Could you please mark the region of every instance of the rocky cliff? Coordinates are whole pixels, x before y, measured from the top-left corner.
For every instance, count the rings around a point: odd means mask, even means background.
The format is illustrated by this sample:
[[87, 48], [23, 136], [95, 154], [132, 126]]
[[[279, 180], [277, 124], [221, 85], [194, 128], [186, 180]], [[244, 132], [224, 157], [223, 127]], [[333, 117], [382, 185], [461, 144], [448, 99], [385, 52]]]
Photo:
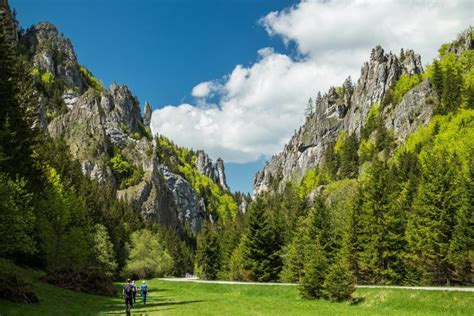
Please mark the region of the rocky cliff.
[[[173, 172], [160, 161], [155, 140], [151, 134], [150, 125], [152, 110], [150, 103], [145, 104], [143, 117], [139, 101], [126, 86], [112, 83], [108, 89], [104, 89], [101, 83], [84, 67], [79, 64], [71, 41], [60, 33], [54, 25], [44, 22], [31, 27], [19, 35], [19, 48], [31, 61], [37, 89], [37, 103], [38, 121], [45, 132], [53, 137], [62, 139], [68, 144], [74, 158], [79, 160], [84, 174], [102, 183], [110, 184], [116, 188], [118, 198], [125, 199], [133, 203], [147, 219], [159, 222], [167, 226], [181, 228], [188, 225], [195, 234], [199, 231], [203, 222], [209, 215], [203, 198], [184, 176]], [[195, 167], [199, 172], [208, 177], [223, 189], [228, 190], [225, 178], [223, 161], [219, 158], [214, 165], [203, 151], [199, 151]]]
[[[360, 77], [354, 85], [349, 77], [342, 86], [337, 88], [332, 87], [326, 94], [317, 96], [315, 110], [285, 146], [282, 152], [273, 157], [266, 165], [262, 171], [257, 173], [254, 180], [254, 195], [267, 190], [273, 178], [280, 182], [280, 190], [285, 182], [301, 179], [308, 170], [321, 162], [326, 149], [335, 142], [340, 131], [345, 131], [359, 135], [362, 127], [372, 106], [380, 103], [389, 90], [402, 75], [420, 75], [423, 71], [420, 56], [411, 50], [407, 50], [400, 55], [385, 52], [379, 45], [371, 51], [370, 60], [362, 66]], [[429, 81], [424, 81], [404, 96], [401, 102], [384, 108], [383, 117], [386, 127], [393, 131], [397, 139], [401, 141], [419, 125], [427, 123], [431, 116], [434, 107], [429, 101], [432, 92]]]

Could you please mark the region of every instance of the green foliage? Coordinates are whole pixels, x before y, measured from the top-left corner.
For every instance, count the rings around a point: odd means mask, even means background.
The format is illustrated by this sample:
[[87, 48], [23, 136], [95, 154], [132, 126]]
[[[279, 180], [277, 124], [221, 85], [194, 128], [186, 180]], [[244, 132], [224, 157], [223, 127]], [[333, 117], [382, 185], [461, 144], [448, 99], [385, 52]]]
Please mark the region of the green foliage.
[[192, 273], [194, 266], [194, 254], [193, 250], [194, 244], [194, 240], [189, 233], [183, 237], [179, 235], [177, 231], [173, 228], [167, 228], [161, 227], [159, 232], [161, 240], [165, 243], [166, 249], [168, 249], [170, 255], [173, 260], [173, 268], [171, 272], [172, 276], [184, 277], [188, 273]]
[[[452, 281], [468, 281], [463, 278], [470, 276], [464, 269], [469, 265], [469, 258], [465, 247], [472, 243], [474, 237], [467, 227], [472, 221], [472, 216], [468, 210], [472, 210], [472, 201], [469, 196], [468, 181], [462, 171], [462, 166], [457, 155], [442, 151], [425, 151], [420, 156], [421, 179], [414, 201], [414, 211], [410, 218], [407, 229], [407, 238], [409, 242], [412, 263], [418, 270], [423, 283], [443, 284]], [[458, 270], [453, 268], [448, 256], [457, 252], [451, 250], [458, 249], [461, 261], [456, 263]], [[460, 235], [468, 232], [463, 243], [458, 243]], [[453, 233], [457, 230], [457, 238], [453, 238]], [[452, 274], [453, 269], [457, 275]]]
[[262, 282], [277, 281], [282, 268], [282, 260], [280, 255], [282, 244], [281, 236], [275, 224], [271, 222], [269, 216], [265, 211], [264, 201], [258, 198], [250, 207], [248, 218], [248, 230], [243, 240], [244, 243], [243, 248], [243, 268], [248, 271], [249, 278], [250, 280]]
[[172, 172], [183, 175], [191, 184], [196, 191], [204, 200], [206, 205], [206, 209], [221, 220], [225, 222], [229, 218], [235, 218], [238, 210], [237, 204], [232, 196], [228, 192], [224, 192], [213, 180], [203, 175], [196, 169], [195, 164], [196, 157], [194, 152], [183, 147], [179, 147], [163, 136], [159, 136], [156, 141], [157, 143], [157, 153], [160, 161], [168, 167]]
[[35, 67], [35, 68], [32, 69], [31, 74], [34, 76], [38, 76], [40, 74], [39, 69]]
[[221, 252], [217, 233], [213, 227], [209, 223], [203, 227], [200, 233], [197, 240], [197, 245], [196, 260], [197, 272], [198, 276], [202, 278], [211, 280], [216, 279], [221, 265], [220, 258], [220, 252]]
[[139, 167], [135, 166], [131, 164], [118, 152], [110, 159], [110, 164], [113, 173], [119, 183], [120, 188], [124, 189], [137, 184], [142, 180], [144, 173], [143, 169]]
[[94, 243], [95, 257], [98, 263], [108, 277], [112, 277], [115, 273], [117, 268], [117, 264], [115, 259], [115, 255], [112, 242], [107, 230], [106, 227], [101, 224], [96, 224], [95, 227], [94, 239]]
[[353, 274], [350, 269], [349, 258], [349, 254], [348, 249], [345, 247], [340, 250], [338, 255], [335, 261], [329, 268], [323, 284], [323, 292], [324, 296], [333, 301], [337, 301], [337, 302], [351, 299], [352, 295], [355, 290], [355, 282]]
[[230, 280], [235, 280], [235, 281], [248, 279], [248, 276], [247, 276], [242, 264], [244, 259], [243, 254], [243, 247], [244, 243], [242, 242], [236, 247], [235, 247], [231, 255], [229, 262], [229, 273], [228, 275]]
[[337, 174], [339, 178], [354, 177], [358, 174], [358, 142], [355, 134], [348, 135], [348, 133], [344, 131], [341, 131], [338, 136], [337, 140], [334, 147], [334, 153], [336, 157], [337, 161], [338, 170]]
[[45, 85], [49, 85], [53, 83], [54, 81], [54, 75], [50, 72], [46, 72], [41, 75], [42, 84], [43, 83]]
[[26, 190], [26, 182], [23, 180], [13, 180], [0, 173], [0, 256], [11, 256], [17, 254], [32, 254], [36, 252], [36, 244], [33, 235], [35, 224], [35, 216], [33, 210], [33, 205], [32, 201], [33, 195]]
[[102, 82], [94, 77], [92, 74], [86, 67], [82, 66], [80, 68], [83, 77], [88, 85], [99, 92], [102, 92], [104, 88]]
[[307, 247], [307, 254], [304, 266], [304, 275], [300, 278], [299, 288], [300, 294], [303, 298], [314, 299], [318, 299], [323, 297], [323, 286], [328, 266], [327, 259], [320, 243], [320, 239], [318, 238], [312, 241]]
[[446, 114], [461, 108], [474, 108], [474, 101], [473, 97], [474, 93], [474, 50], [466, 50], [460, 55], [445, 52], [440, 55], [439, 60], [434, 60], [432, 65], [428, 67], [427, 71], [425, 72], [424, 76], [432, 81], [434, 89], [439, 99], [439, 103], [435, 110], [437, 114]]
[[134, 232], [131, 236], [131, 247], [129, 259], [125, 268], [126, 272], [131, 275], [135, 274], [141, 279], [153, 277], [161, 277], [170, 273], [173, 267], [173, 262], [171, 257], [161, 241], [160, 243], [157, 235], [148, 230], [144, 229]]
[[387, 106], [390, 104], [395, 105], [399, 104], [406, 93], [415, 87], [420, 84], [423, 78], [421, 75], [416, 75], [402, 74], [396, 82], [390, 89], [386, 94], [382, 102], [382, 106]]
[[73, 188], [68, 184], [64, 184], [55, 168], [48, 168], [48, 182], [50, 186], [46, 192], [46, 198], [41, 204], [40, 228], [41, 232], [40, 236], [42, 243], [43, 250], [46, 255], [46, 264], [49, 271], [65, 268], [83, 268], [89, 265], [90, 261], [94, 255], [90, 245], [92, 241], [92, 236], [88, 218], [83, 200], [76, 195]]

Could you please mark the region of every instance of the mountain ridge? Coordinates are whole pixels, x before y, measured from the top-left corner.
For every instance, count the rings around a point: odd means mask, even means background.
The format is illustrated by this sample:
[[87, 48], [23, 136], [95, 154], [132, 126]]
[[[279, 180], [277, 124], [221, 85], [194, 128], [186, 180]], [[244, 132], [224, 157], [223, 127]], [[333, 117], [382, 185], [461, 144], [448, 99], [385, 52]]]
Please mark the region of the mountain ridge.
[[[383, 123], [389, 132], [393, 134], [399, 146], [410, 133], [414, 132], [418, 126], [427, 124], [432, 117], [435, 104], [436, 93], [432, 87], [431, 80], [423, 77], [424, 70], [422, 65], [420, 56], [412, 50], [401, 51], [399, 55], [384, 52], [382, 47], [378, 46], [372, 49], [369, 61], [362, 64], [360, 77], [354, 85], [349, 76], [339, 88], [331, 87], [325, 95], [317, 94], [315, 105], [315, 111], [308, 116], [305, 122], [290, 139], [281, 152], [275, 155], [267, 162], [262, 171], [258, 171], [255, 175], [253, 183], [253, 195], [255, 196], [268, 190], [273, 181], [277, 181], [281, 193], [285, 184], [291, 181], [300, 181], [309, 170], [324, 162], [324, 155], [328, 148], [334, 145], [340, 132], [346, 132], [360, 138], [360, 133], [373, 107], [384, 103], [381, 109]], [[389, 94], [396, 84], [401, 78], [416, 81], [414, 86], [404, 93], [401, 99], [394, 103]], [[446, 47], [447, 51], [459, 55], [468, 49], [472, 49], [473, 45], [469, 29], [460, 35], [457, 41], [465, 44]]]

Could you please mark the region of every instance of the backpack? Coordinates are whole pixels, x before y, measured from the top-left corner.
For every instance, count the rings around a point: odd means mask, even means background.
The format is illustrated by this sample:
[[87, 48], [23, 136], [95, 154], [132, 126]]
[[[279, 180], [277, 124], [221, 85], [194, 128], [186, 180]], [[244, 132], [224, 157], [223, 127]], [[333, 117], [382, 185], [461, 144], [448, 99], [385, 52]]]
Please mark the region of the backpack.
[[125, 294], [127, 297], [131, 297], [133, 292], [133, 286], [130, 284], [126, 284], [124, 288]]

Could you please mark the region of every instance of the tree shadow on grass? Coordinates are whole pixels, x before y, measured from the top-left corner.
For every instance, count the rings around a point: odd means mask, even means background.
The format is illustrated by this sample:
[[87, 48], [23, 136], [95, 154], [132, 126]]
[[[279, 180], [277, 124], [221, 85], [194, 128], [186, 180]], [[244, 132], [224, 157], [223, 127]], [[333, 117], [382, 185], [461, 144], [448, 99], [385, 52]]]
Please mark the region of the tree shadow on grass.
[[365, 301], [365, 297], [353, 297], [350, 302], [351, 307], [352, 306], [355, 306], [360, 304]]
[[[132, 315], [135, 311], [135, 313], [141, 313], [141, 312], [145, 313], [153, 311], [156, 311], [167, 310], [171, 308], [166, 308], [167, 307], [175, 306], [180, 305], [190, 304], [202, 302], [205, 300], [192, 300], [190, 301], [167, 301], [163, 302], [149, 303], [145, 305], [141, 304], [136, 304], [132, 309]], [[106, 312], [108, 314], [123, 314], [125, 307], [126, 306], [120, 306], [115, 305], [113, 310]], [[165, 308], [153, 309], [153, 308], [157, 308], [155, 307], [165, 307]], [[152, 308], [152, 310], [148, 309]]]

